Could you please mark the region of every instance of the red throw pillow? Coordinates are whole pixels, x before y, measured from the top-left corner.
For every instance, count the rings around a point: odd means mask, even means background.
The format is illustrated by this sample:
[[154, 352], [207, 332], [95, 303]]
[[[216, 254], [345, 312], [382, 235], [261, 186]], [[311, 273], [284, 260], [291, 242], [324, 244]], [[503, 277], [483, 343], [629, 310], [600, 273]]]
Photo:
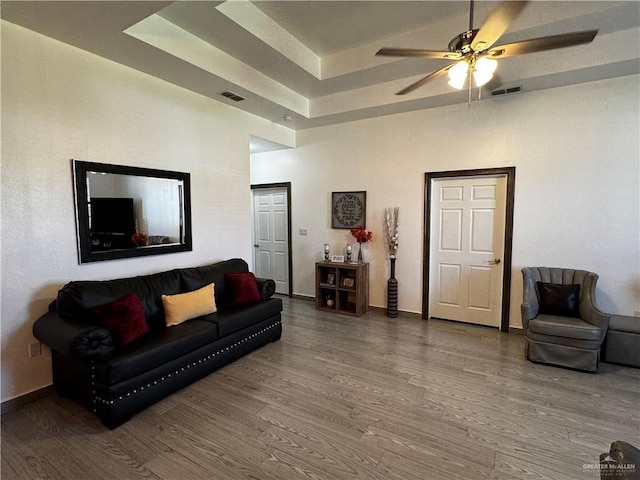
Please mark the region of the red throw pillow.
[[256, 279], [254, 274], [250, 272], [242, 273], [234, 273], [228, 272], [224, 274], [225, 288], [228, 305], [236, 305], [249, 302], [253, 302], [261, 300], [261, 296], [258, 290]]
[[142, 303], [138, 295], [131, 293], [116, 301], [98, 306], [92, 310], [95, 315], [112, 334], [119, 345], [124, 346], [149, 331]]

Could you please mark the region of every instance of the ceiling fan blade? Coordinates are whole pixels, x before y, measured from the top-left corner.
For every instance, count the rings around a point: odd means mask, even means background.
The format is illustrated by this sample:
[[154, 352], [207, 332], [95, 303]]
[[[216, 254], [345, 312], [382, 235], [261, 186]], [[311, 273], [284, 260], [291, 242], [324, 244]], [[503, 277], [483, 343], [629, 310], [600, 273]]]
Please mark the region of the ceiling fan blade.
[[376, 54], [376, 56], [410, 57], [434, 58], [443, 59], [459, 59], [463, 57], [458, 52], [442, 51], [436, 51], [420, 49], [394, 48], [381, 48]]
[[413, 91], [430, 81], [445, 74], [455, 63], [452, 63], [432, 73], [412, 84], [400, 91], [395, 94], [397, 95], [404, 95]]
[[590, 43], [595, 37], [599, 30], [589, 30], [591, 31], [575, 32], [526, 40], [509, 44], [502, 45], [491, 48], [486, 55], [493, 58], [504, 58], [512, 56], [538, 52]]
[[495, 9], [491, 12], [471, 42], [471, 48], [476, 52], [480, 52], [489, 48], [499, 39], [509, 26], [516, 18], [524, 8], [528, 2], [526, 1], [504, 1]]

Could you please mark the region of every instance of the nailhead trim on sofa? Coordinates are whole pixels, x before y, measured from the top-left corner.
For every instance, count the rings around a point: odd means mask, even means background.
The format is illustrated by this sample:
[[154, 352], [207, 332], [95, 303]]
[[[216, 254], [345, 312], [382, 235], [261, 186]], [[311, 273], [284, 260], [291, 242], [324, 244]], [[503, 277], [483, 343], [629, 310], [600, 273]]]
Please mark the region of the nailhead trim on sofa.
[[[238, 346], [247, 341], [264, 333], [272, 328], [276, 327], [282, 323], [280, 321], [267, 327], [260, 331], [249, 336], [222, 350], [220, 350], [213, 354], [208, 355], [183, 367], [176, 371], [151, 382], [146, 385], [118, 397], [117, 399], [111, 400], [104, 399], [96, 395], [95, 386], [95, 365], [93, 359], [91, 362], [91, 384], [93, 397], [93, 404], [112, 405], [116, 402], [124, 400], [138, 393], [138, 391], [142, 391], [166, 380], [173, 375], [178, 375], [182, 372], [196, 365], [209, 360]], [[93, 411], [95, 414], [98, 410], [94, 407]]]

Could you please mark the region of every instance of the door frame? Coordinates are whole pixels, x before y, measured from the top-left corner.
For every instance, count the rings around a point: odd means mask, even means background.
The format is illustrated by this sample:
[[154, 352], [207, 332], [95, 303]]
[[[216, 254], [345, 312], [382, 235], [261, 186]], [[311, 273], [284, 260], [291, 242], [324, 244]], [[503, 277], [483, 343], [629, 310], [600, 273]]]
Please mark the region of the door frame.
[[509, 316], [511, 285], [512, 248], [514, 208], [515, 175], [516, 167], [492, 168], [448, 171], [430, 172], [425, 172], [424, 228], [423, 265], [422, 318], [426, 320], [429, 318], [429, 300], [430, 290], [429, 277], [431, 258], [431, 237], [430, 230], [432, 217], [431, 212], [432, 189], [431, 185], [433, 180], [438, 179], [462, 177], [491, 176], [506, 175], [507, 183], [505, 214], [504, 253], [502, 262], [503, 274], [501, 317], [501, 332], [509, 332]]
[[[289, 287], [288, 295], [291, 299], [293, 296], [293, 277], [292, 254], [292, 224], [291, 201], [291, 182], [281, 182], [279, 183], [255, 184], [251, 184], [252, 196], [252, 208], [253, 218], [255, 218], [254, 204], [253, 199], [253, 191], [262, 189], [285, 188], [287, 196], [287, 222], [288, 236], [287, 241], [288, 247], [288, 265]], [[255, 239], [255, 227], [254, 230], [254, 239], [252, 239], [252, 244]]]

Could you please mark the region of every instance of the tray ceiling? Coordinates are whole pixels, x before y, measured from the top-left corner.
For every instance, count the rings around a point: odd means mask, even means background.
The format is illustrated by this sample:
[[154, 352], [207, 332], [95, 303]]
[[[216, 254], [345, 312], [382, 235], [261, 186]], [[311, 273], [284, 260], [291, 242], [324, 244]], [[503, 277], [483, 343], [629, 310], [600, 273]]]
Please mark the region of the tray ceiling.
[[[374, 55], [382, 46], [445, 50], [451, 38], [467, 29], [469, 4], [465, 1], [395, 1], [267, 1], [125, 2], [81, 1], [57, 2], [2, 1], [1, 18], [162, 79], [295, 130], [437, 106], [467, 102], [468, 92], [452, 90], [443, 77], [403, 97], [394, 93], [447, 63], [443, 60], [382, 58]], [[482, 91], [483, 101], [500, 101], [489, 92], [516, 87], [528, 91], [640, 73], [640, 2], [600, 1], [532, 1], [501, 38], [500, 43], [587, 29], [600, 29], [592, 44], [500, 60], [495, 80]], [[474, 26], [479, 26], [498, 1], [476, 2]], [[231, 91], [244, 100], [238, 101], [219, 95]]]

